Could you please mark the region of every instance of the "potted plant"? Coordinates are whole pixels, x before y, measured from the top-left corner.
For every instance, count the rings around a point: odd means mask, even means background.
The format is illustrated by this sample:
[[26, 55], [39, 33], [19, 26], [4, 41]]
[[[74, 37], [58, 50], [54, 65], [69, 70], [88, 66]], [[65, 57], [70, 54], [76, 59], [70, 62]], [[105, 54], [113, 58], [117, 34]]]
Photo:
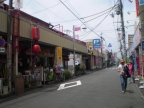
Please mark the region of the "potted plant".
[[78, 66], [77, 64], [75, 68], [76, 74], [76, 75], [80, 75], [81, 74], [80, 65], [79, 63]]
[[65, 71], [64, 73], [65, 79], [69, 79], [71, 77], [71, 73], [69, 71]]
[[32, 87], [34, 82], [32, 81], [28, 81], [29, 88], [30, 87]]
[[83, 66], [81, 69], [80, 67], [81, 74], [85, 74], [85, 68]]

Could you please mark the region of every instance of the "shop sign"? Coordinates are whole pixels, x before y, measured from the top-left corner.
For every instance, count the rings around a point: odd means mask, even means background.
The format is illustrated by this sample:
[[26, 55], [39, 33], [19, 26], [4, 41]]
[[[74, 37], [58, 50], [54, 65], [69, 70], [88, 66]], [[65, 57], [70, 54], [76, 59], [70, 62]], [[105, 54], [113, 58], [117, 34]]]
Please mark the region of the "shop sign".
[[38, 67], [34, 68], [34, 79], [37, 81], [42, 81], [42, 74], [43, 68], [41, 67]]
[[56, 52], [57, 56], [56, 58], [57, 64], [58, 66], [62, 67], [63, 66], [62, 55], [62, 47], [56, 47], [56, 50], [57, 54]]
[[0, 48], [0, 52], [5, 52], [5, 48]]
[[93, 39], [93, 48], [100, 48], [101, 45], [99, 44], [101, 44], [100, 39]]
[[87, 39], [86, 41], [87, 51], [90, 55], [91, 54], [93, 50], [93, 40], [91, 39]]
[[138, 45], [140, 43], [141, 37], [141, 33], [139, 29], [140, 27], [141, 29], [140, 24], [140, 22], [137, 26], [136, 31], [135, 29], [135, 33], [133, 39], [133, 48], [135, 49]]
[[5, 45], [5, 40], [2, 38], [0, 38], [0, 48], [4, 47]]

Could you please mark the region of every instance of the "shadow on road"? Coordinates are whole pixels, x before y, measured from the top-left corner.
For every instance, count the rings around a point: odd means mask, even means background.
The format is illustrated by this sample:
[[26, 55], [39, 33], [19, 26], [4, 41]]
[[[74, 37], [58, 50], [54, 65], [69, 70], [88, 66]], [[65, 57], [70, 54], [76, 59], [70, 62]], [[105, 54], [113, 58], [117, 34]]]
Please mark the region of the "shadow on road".
[[126, 90], [126, 92], [130, 93], [134, 93], [134, 91], [132, 90]]

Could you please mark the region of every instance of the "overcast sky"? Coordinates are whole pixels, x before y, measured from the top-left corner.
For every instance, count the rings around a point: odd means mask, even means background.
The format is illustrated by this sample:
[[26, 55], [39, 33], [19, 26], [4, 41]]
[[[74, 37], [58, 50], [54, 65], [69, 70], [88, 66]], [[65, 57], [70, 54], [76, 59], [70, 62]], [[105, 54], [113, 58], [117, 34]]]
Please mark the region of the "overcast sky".
[[[92, 28], [91, 29], [95, 28], [94, 31], [99, 35], [103, 34], [102, 35], [103, 38], [105, 38], [107, 46], [110, 42], [112, 45], [112, 47], [108, 49], [112, 49], [113, 53], [119, 51], [118, 46], [117, 34], [118, 32], [116, 31], [117, 27], [121, 27], [120, 25], [122, 24], [115, 22], [120, 21], [120, 16], [114, 15], [116, 17], [112, 18], [109, 14], [108, 16], [109, 11], [108, 9], [114, 6], [117, 1], [118, 0], [60, 0], [77, 16], [76, 18], [59, 0], [23, 0], [23, 8], [21, 8], [21, 10], [44, 21], [49, 23], [49, 22], [54, 25], [60, 24], [63, 28], [63, 32], [70, 31], [72, 31], [71, 32], [66, 32], [69, 33], [72, 37], [72, 32], [73, 25], [77, 26], [78, 27], [88, 27], [86, 28], [88, 29], [75, 32], [76, 35], [78, 35], [80, 40], [93, 39], [99, 39], [99, 36], [92, 32], [86, 35], [82, 35], [90, 31], [88, 28]], [[134, 22], [137, 21], [136, 14], [135, 12], [129, 12], [132, 14], [127, 14], [128, 11], [135, 11], [135, 0], [130, 0], [133, 1], [134, 2], [130, 3], [129, 0], [122, 0], [124, 7], [124, 11], [123, 9], [124, 15], [125, 26], [132, 25], [134, 25]], [[133, 34], [134, 32], [134, 26], [129, 26], [127, 30], [127, 28], [125, 28], [126, 34], [126, 42], [127, 40], [127, 35], [129, 34]], [[77, 18], [78, 16], [80, 18], [87, 17], [80, 21], [86, 22], [84, 26]], [[136, 20], [134, 21], [129, 21], [129, 23], [125, 22], [128, 20]], [[105, 10], [108, 10], [100, 14], [96, 13], [99, 13]], [[115, 13], [115, 9], [110, 12], [110, 15], [112, 12]], [[4, 3], [8, 3], [9, 0], [5, 0], [7, 1]], [[93, 15], [94, 16], [88, 17], [91, 15]], [[97, 17], [101, 15], [103, 16], [99, 17]], [[97, 15], [95, 15], [93, 14], [98, 14]], [[99, 22], [103, 21], [102, 22], [102, 23]], [[95, 20], [90, 20], [93, 19]]]

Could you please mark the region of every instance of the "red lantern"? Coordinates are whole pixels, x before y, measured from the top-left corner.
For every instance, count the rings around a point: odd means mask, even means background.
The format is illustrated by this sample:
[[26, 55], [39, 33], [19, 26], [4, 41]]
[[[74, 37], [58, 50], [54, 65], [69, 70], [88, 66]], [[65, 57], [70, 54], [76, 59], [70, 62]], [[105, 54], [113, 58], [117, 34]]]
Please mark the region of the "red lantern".
[[33, 52], [36, 53], [40, 52], [40, 46], [37, 44], [36, 43], [33, 47]]
[[36, 27], [33, 27], [32, 30], [32, 36], [33, 40], [38, 41], [40, 38], [40, 28]]

